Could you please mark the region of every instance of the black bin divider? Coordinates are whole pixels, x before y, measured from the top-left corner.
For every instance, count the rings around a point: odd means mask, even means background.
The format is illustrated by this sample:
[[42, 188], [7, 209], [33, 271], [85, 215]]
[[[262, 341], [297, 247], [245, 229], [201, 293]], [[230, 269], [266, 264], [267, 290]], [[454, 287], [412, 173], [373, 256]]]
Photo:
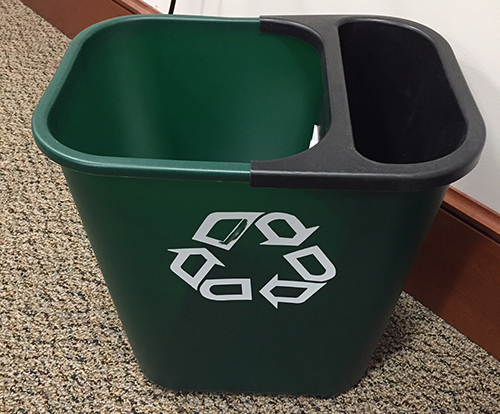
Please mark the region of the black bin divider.
[[446, 156], [458, 148], [465, 140], [466, 124], [437, 52], [431, 41], [414, 30], [385, 22], [371, 21], [355, 21], [339, 25], [340, 43], [349, 104], [350, 117], [356, 150], [366, 158], [384, 163], [416, 163], [430, 161]]
[[368, 16], [319, 16], [260, 17], [261, 31], [297, 37], [313, 45], [318, 51], [322, 60], [325, 95], [323, 112], [320, 116], [321, 139], [318, 144], [303, 152], [286, 158], [264, 161], [252, 160], [251, 185], [255, 187], [319, 188], [387, 191], [416, 191], [446, 186], [465, 175], [477, 164], [485, 139], [485, 126], [450, 46], [440, 35], [425, 26], [409, 21], [390, 17]]

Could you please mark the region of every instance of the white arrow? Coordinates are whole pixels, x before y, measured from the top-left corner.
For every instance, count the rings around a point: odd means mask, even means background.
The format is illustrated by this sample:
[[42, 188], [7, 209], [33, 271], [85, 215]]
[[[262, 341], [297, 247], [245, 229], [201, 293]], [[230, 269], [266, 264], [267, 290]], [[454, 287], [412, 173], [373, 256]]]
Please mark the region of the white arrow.
[[[167, 249], [170, 251], [177, 254], [177, 255], [170, 265], [170, 269], [177, 275], [195, 289], [197, 289], [200, 283], [215, 265], [224, 267], [225, 265], [219, 260], [206, 248], [183, 248], [179, 249]], [[191, 275], [184, 270], [182, 266], [191, 255], [200, 255], [205, 258], [205, 262], [194, 275]]]
[[[300, 304], [305, 302], [321, 288], [327, 284], [325, 283], [315, 283], [298, 281], [282, 280], [278, 280], [278, 273], [259, 291], [277, 310], [279, 302], [284, 303]], [[298, 297], [282, 297], [273, 295], [272, 290], [276, 287], [285, 287], [305, 289]]]
[[[290, 214], [286, 213], [274, 212], [276, 213], [269, 213], [258, 220], [255, 224], [267, 239], [267, 241], [261, 243], [261, 245], [292, 246], [298, 246], [304, 242], [313, 232], [319, 228], [319, 226], [308, 228], [306, 228], [298, 218]], [[284, 220], [296, 234], [292, 237], [282, 237], [275, 233], [269, 224], [276, 220]]]
[[[210, 300], [219, 301], [253, 300], [252, 299], [251, 279], [239, 279], [233, 278], [235, 279], [208, 279], [204, 281], [200, 288], [201, 295]], [[210, 290], [214, 286], [231, 286], [234, 285], [239, 285], [241, 288], [241, 293], [231, 294], [215, 294]]]
[[[192, 238], [194, 240], [226, 250], [230, 250], [233, 246], [258, 217], [262, 215], [262, 212], [215, 212], [208, 215], [198, 229]], [[227, 236], [222, 240], [216, 239], [208, 235], [213, 228], [218, 222], [225, 220], [239, 220], [239, 221]]]
[[[336, 269], [334, 265], [324, 253], [318, 245], [314, 246], [290, 253], [283, 256], [305, 280], [313, 282], [324, 282], [333, 278], [336, 274]], [[299, 259], [310, 255], [314, 256], [324, 269], [323, 273], [318, 275], [312, 274], [307, 270], [299, 260]]]

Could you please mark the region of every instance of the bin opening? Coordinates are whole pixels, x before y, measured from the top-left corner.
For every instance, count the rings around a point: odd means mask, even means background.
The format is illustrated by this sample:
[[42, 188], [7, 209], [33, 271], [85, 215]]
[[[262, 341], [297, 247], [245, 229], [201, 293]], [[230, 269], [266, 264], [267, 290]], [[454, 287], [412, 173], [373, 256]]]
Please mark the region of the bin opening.
[[50, 111], [48, 122], [51, 134], [63, 145], [86, 154], [119, 157], [196, 161], [249, 162], [253, 159], [273, 159], [289, 156], [307, 149], [323, 98], [323, 83], [320, 57], [315, 48], [301, 40], [280, 35], [259, 33], [259, 19], [203, 19], [178, 17], [169, 19], [137, 19], [113, 24], [88, 36], [77, 53], [68, 75]]
[[340, 25], [339, 33], [355, 149], [363, 156], [374, 161], [392, 164], [418, 163], [438, 159], [453, 152], [464, 142], [467, 132], [466, 123], [448, 80], [441, 60], [433, 43], [416, 30], [387, 22], [370, 20], [348, 22]]
[[[436, 33], [425, 27], [405, 20], [372, 16], [273, 16], [256, 19], [240, 19], [182, 16], [135, 16], [129, 19], [111, 19], [88, 28], [73, 40], [53, 80], [33, 116], [33, 129], [38, 145], [51, 158], [65, 167], [97, 174], [248, 181], [252, 187], [356, 190], [415, 191], [446, 185], [462, 177], [476, 165], [484, 143], [485, 127], [449, 45]], [[320, 127], [311, 141], [314, 124]]]

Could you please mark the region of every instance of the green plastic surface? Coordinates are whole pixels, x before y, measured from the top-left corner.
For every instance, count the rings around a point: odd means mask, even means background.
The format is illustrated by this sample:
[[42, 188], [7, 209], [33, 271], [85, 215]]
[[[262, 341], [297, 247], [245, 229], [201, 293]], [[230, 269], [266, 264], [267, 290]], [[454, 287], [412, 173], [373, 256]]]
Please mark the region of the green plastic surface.
[[196, 178], [224, 174], [231, 180], [249, 180], [250, 160], [285, 157], [307, 149], [323, 98], [322, 74], [319, 55], [313, 47], [300, 40], [284, 36], [259, 33], [259, 19], [228, 19], [160, 16], [133, 16], [106, 21], [84, 31], [71, 43], [58, 71], [34, 115], [33, 128], [38, 143], [47, 155], [61, 164], [95, 173], [161, 175], [184, 176], [191, 173]]
[[[136, 357], [147, 376], [161, 385], [178, 390], [284, 393], [327, 395], [346, 390], [361, 378], [401, 291], [411, 265], [439, 207], [446, 188], [417, 192], [373, 192], [250, 188], [249, 181], [250, 160], [284, 157], [307, 149], [324, 98], [319, 55], [309, 44], [289, 37], [259, 33], [258, 20], [152, 16], [140, 16], [111, 20], [92, 27], [75, 38], [33, 117], [33, 130], [37, 143], [46, 154], [61, 165]], [[223, 220], [200, 236], [201, 224], [214, 213], [255, 215], [255, 222]], [[183, 280], [178, 274], [197, 275], [206, 264], [202, 255], [193, 254], [176, 267], [175, 260], [192, 248], [217, 261], [201, 281]], [[320, 252], [323, 256], [305, 255], [292, 266], [290, 256], [304, 250]], [[272, 221], [266, 231], [264, 222], [274, 214], [289, 218]], [[307, 279], [297, 271], [299, 261], [309, 275]], [[275, 278], [283, 284], [265, 290]], [[272, 234], [279, 243], [265, 245]], [[228, 278], [242, 283], [224, 286]], [[220, 283], [203, 292], [214, 280]], [[308, 236], [296, 241], [297, 233]], [[303, 294], [314, 290], [305, 301]], [[206, 240], [220, 240], [212, 245]]]
[[[400, 294], [413, 261], [438, 209], [446, 189], [408, 193], [346, 192], [323, 190], [255, 189], [245, 183], [129, 178], [90, 175], [66, 169], [65, 174], [110, 291], [140, 366], [150, 379], [170, 389], [187, 390], [329, 395], [347, 390], [362, 377]], [[214, 212], [283, 212], [297, 217], [306, 228], [320, 226], [301, 246], [272, 246], [260, 245], [267, 239], [253, 224], [229, 251], [194, 241], [192, 237], [207, 216]], [[278, 273], [280, 280], [300, 281], [301, 277], [282, 256], [312, 246], [319, 246], [335, 266], [338, 274], [302, 304], [279, 303], [277, 310], [259, 291]], [[228, 301], [209, 301], [170, 270], [175, 254], [171, 249], [203, 247], [213, 253], [225, 266], [214, 266], [205, 279], [243, 278], [252, 280], [252, 300]], [[272, 290], [275, 296], [298, 297], [303, 290], [279, 288]], [[194, 261], [185, 263], [184, 270], [193, 275], [204, 262]], [[293, 231], [285, 224], [275, 230], [282, 237], [292, 237]], [[321, 274], [312, 261], [303, 263], [313, 273]]]

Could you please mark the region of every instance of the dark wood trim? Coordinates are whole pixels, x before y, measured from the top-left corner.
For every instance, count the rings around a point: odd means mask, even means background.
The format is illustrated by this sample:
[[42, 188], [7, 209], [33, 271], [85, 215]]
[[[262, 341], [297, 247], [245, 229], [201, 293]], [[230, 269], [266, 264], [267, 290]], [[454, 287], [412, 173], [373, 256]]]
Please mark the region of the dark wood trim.
[[[500, 360], [500, 214], [486, 207], [456, 189], [450, 188], [404, 289], [430, 309]], [[73, 37], [79, 32], [90, 25], [109, 18], [125, 15], [159, 13], [157, 10], [139, 0], [21, 0], [68, 36]]]
[[500, 215], [455, 189], [450, 189], [431, 229], [405, 287], [406, 291], [427, 307], [498, 359], [500, 359], [500, 244], [498, 240], [500, 221]]
[[57, 28], [71, 39], [81, 31], [91, 25], [110, 18], [134, 14], [149, 14], [158, 13], [160, 12], [140, 0], [20, 0], [25, 4], [46, 20]]
[[457, 189], [450, 187], [445, 197], [442, 208], [455, 216], [459, 218], [497, 242], [500, 243], [500, 214], [475, 200]]
[[126, 9], [132, 13], [130, 14], [160, 14], [159, 11], [148, 4], [140, 0], [112, 0]]

